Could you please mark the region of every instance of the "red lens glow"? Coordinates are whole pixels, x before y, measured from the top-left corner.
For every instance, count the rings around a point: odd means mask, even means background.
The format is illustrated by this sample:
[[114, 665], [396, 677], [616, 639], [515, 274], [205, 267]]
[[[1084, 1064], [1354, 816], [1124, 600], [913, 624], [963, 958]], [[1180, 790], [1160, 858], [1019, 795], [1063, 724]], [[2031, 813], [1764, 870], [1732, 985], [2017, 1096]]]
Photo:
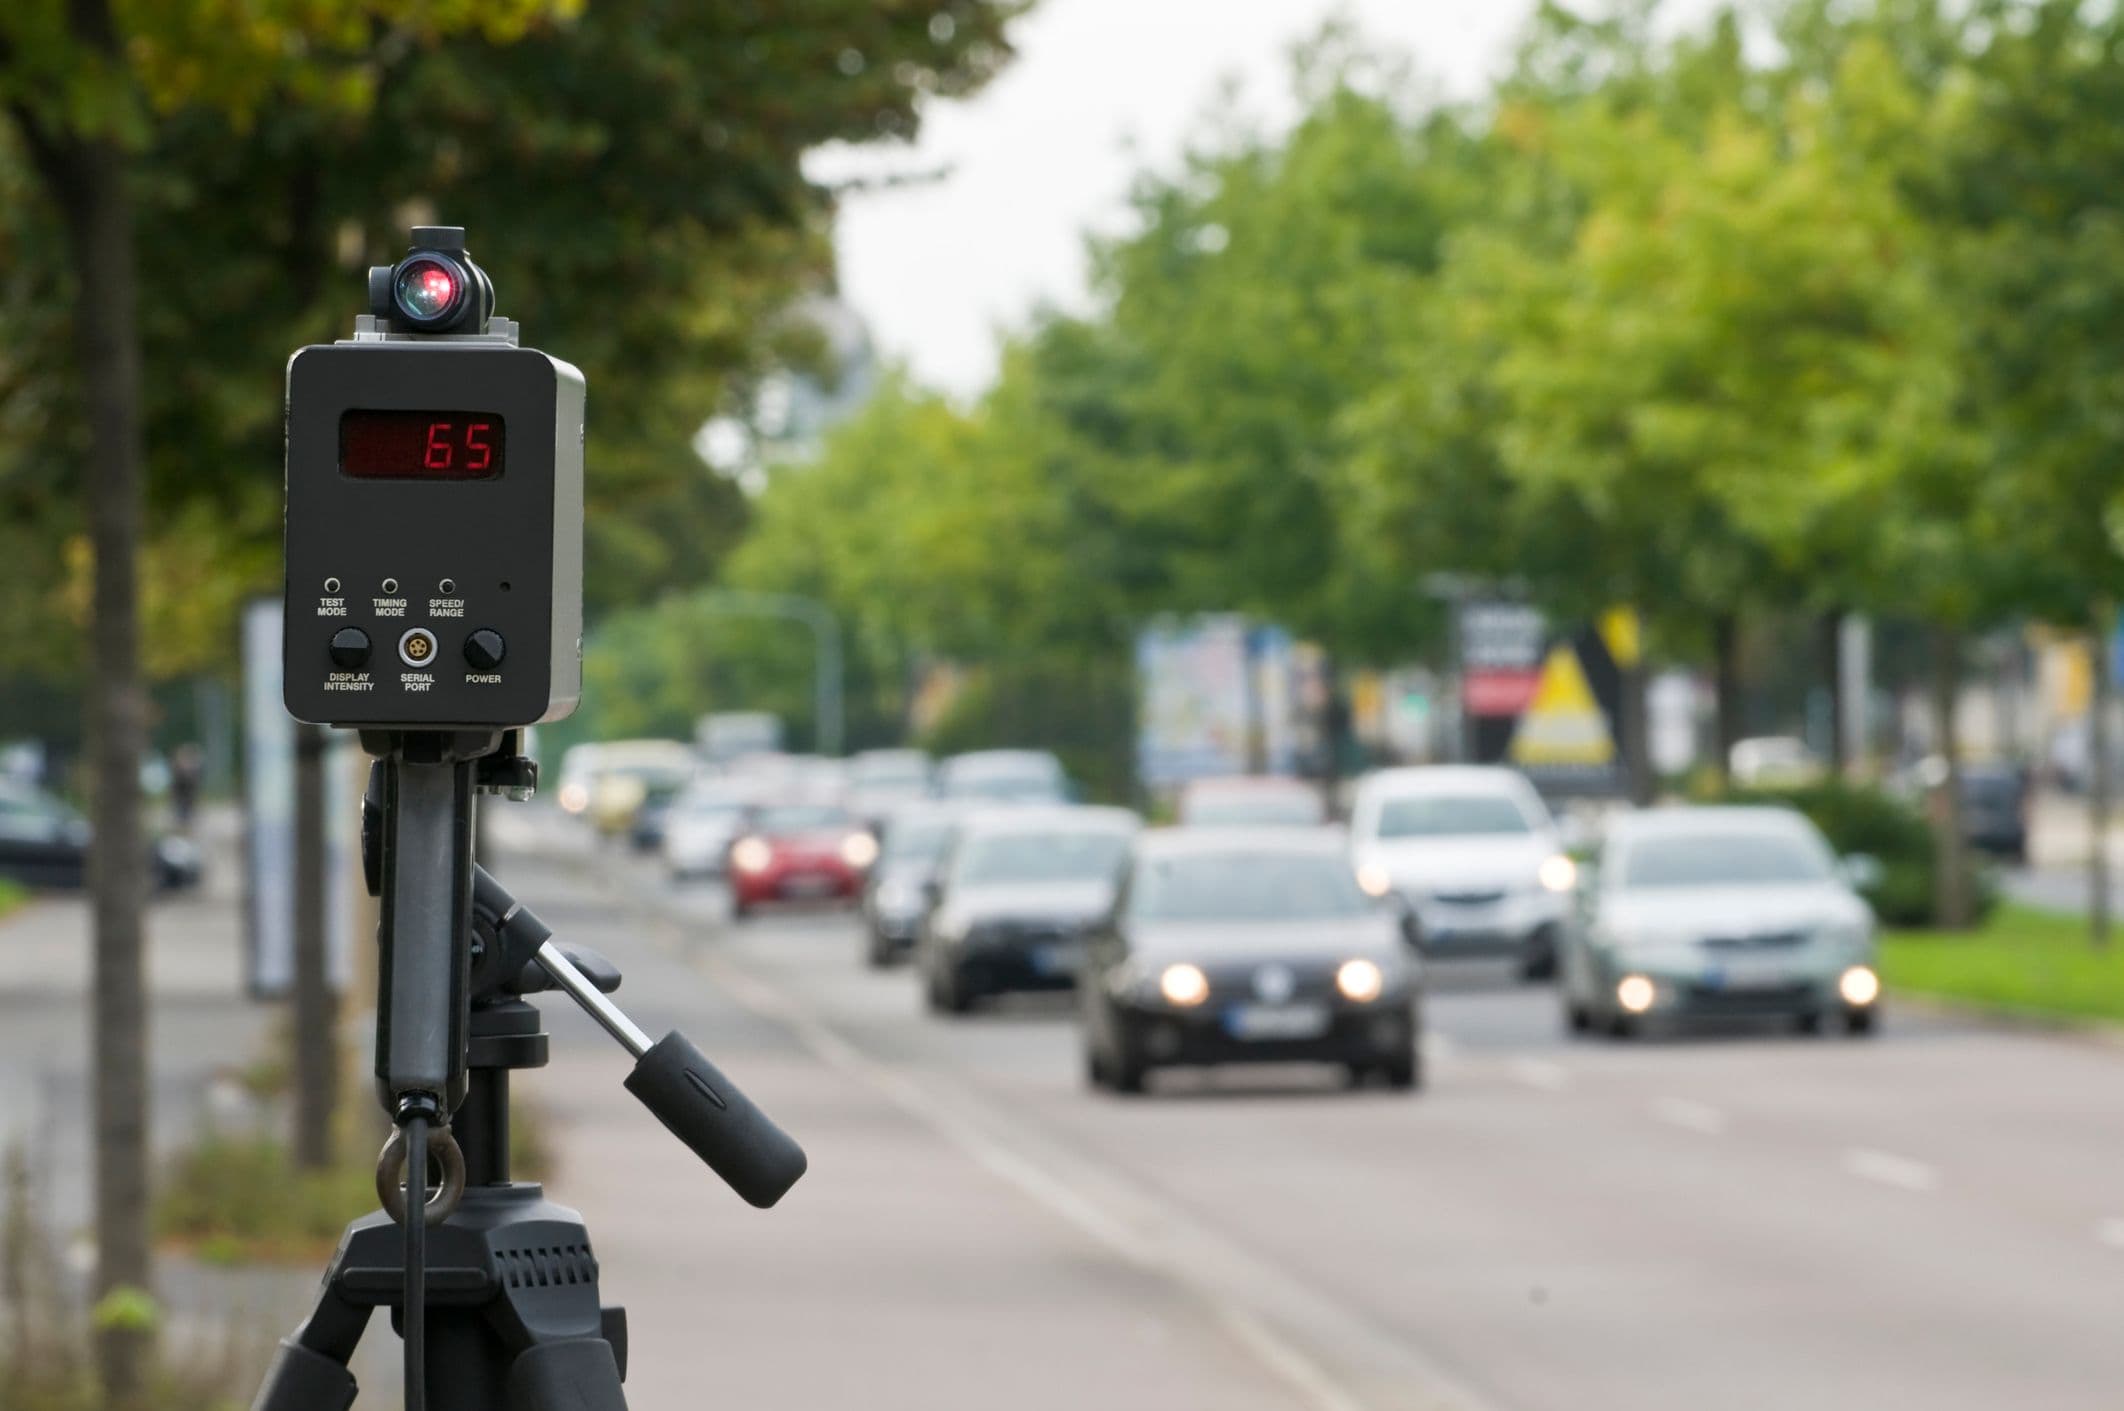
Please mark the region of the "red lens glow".
[[400, 272], [397, 282], [397, 298], [402, 309], [410, 316], [424, 320], [438, 318], [448, 313], [459, 298], [460, 283], [456, 275], [444, 265], [431, 261], [424, 261], [409, 266]]

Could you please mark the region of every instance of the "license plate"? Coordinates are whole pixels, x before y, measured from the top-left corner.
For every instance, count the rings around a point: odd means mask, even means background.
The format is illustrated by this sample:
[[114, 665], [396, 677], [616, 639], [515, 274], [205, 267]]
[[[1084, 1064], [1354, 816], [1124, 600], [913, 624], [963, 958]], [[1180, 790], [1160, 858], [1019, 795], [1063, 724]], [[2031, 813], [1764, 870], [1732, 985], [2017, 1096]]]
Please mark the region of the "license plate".
[[1231, 1037], [1243, 1041], [1316, 1039], [1326, 1033], [1330, 1023], [1329, 1012], [1323, 1004], [1295, 1004], [1277, 1006], [1259, 1005], [1237, 1006], [1226, 1011], [1224, 1018], [1226, 1030]]
[[829, 894], [837, 889], [836, 878], [823, 874], [811, 875], [793, 875], [782, 884], [784, 893], [795, 898], [815, 898]]
[[1787, 966], [1777, 960], [1761, 959], [1736, 959], [1711, 967], [1704, 978], [1710, 988], [1728, 991], [1741, 991], [1783, 988], [1792, 982], [1792, 976]]
[[1029, 953], [1029, 962], [1034, 972], [1043, 976], [1050, 976], [1073, 973], [1080, 967], [1081, 959], [1080, 947], [1067, 943], [1053, 943], [1034, 947]]

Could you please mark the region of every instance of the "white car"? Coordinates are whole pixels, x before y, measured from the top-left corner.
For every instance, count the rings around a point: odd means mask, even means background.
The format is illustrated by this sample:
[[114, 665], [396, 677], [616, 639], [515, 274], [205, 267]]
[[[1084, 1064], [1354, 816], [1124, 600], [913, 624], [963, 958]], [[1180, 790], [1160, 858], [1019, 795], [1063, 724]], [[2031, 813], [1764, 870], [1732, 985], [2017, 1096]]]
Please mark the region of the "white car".
[[1881, 990], [1875, 960], [1875, 917], [1851, 885], [1866, 862], [1856, 858], [1840, 863], [1818, 830], [1797, 812], [1781, 807], [1657, 808], [1615, 820], [1586, 878], [1563, 954], [1561, 978], [1566, 1018], [1574, 1032], [1600, 1028], [1621, 1037], [1651, 1022], [1700, 1017], [1777, 1018], [1812, 1033], [1833, 1016], [1852, 1034], [1872, 1031]]
[[664, 821], [661, 849], [666, 868], [675, 880], [721, 875], [726, 869], [728, 850], [744, 820], [747, 807], [757, 799], [757, 790], [729, 779], [714, 779], [695, 782], [673, 800]]
[[1553, 975], [1560, 936], [1577, 874], [1548, 809], [1525, 776], [1507, 768], [1479, 766], [1427, 766], [1380, 771], [1359, 781], [1349, 826], [1359, 886], [1374, 896], [1399, 896], [1409, 915], [1415, 941], [1426, 954], [1502, 954], [1517, 958], [1523, 978], [1541, 980]]

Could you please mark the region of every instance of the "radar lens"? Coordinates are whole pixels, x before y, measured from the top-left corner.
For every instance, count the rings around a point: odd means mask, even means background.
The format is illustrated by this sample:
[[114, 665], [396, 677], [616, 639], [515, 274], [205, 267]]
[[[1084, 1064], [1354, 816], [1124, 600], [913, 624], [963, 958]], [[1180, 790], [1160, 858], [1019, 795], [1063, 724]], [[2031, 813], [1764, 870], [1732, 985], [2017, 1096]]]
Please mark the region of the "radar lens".
[[396, 299], [401, 309], [411, 318], [420, 322], [432, 322], [449, 315], [459, 299], [462, 287], [458, 275], [441, 264], [431, 261], [416, 261], [408, 264], [400, 271], [396, 283]]

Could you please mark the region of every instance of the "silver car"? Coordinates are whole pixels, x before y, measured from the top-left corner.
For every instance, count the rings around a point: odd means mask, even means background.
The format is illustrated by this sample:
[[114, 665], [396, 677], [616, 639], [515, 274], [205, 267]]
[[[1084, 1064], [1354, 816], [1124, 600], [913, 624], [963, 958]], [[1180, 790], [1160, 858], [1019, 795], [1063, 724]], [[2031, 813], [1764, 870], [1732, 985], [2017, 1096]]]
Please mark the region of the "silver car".
[[1582, 870], [1576, 909], [1561, 957], [1565, 1014], [1571, 1030], [1630, 1035], [1651, 1023], [1692, 1018], [1779, 1019], [1811, 1033], [1832, 1016], [1854, 1035], [1872, 1031], [1881, 990], [1875, 963], [1875, 918], [1846, 877], [1864, 865], [1858, 858], [1841, 864], [1816, 828], [1794, 810], [1769, 807], [1674, 807], [1623, 815], [1612, 823], [1594, 864]]

